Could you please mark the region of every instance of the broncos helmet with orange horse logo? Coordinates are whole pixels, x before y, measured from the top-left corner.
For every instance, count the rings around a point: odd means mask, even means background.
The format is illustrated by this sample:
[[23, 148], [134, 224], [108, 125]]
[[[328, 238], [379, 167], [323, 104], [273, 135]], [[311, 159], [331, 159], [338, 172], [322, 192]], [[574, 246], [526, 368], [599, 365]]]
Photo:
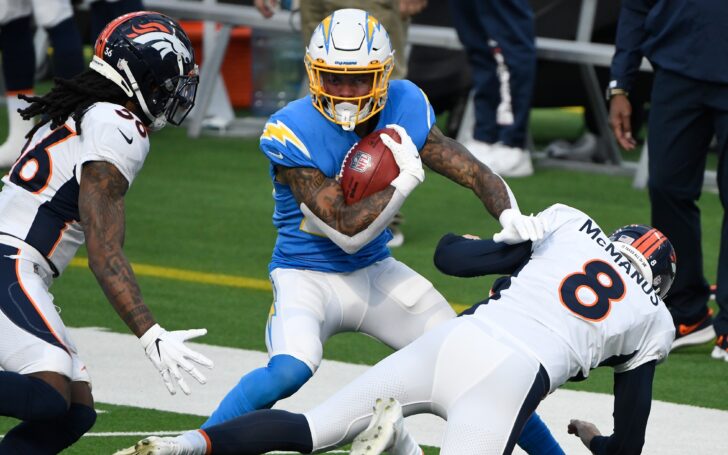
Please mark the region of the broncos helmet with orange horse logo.
[[178, 126], [193, 107], [199, 78], [192, 45], [187, 35], [176, 21], [160, 13], [148, 11], [140, 11], [120, 16], [108, 24], [97, 39], [90, 68], [112, 81], [140, 106], [140, 113], [144, 116], [148, 127], [152, 130], [159, 130], [168, 122]]

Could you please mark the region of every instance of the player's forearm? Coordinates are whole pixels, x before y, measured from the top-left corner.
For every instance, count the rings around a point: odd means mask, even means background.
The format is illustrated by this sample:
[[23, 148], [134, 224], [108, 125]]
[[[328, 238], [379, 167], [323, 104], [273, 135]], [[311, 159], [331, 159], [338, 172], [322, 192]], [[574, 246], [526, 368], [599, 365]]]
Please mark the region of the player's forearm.
[[460, 143], [443, 135], [437, 128], [433, 127], [423, 148], [420, 152], [423, 163], [433, 170], [460, 185], [471, 189], [481, 201], [489, 213], [497, 219], [504, 210], [511, 207], [511, 202], [506, 184], [498, 175], [494, 173], [486, 166], [473, 157], [467, 149]]
[[501, 177], [487, 169], [487, 171], [482, 170], [476, 174], [476, 182], [472, 189], [488, 211], [494, 218], [498, 219], [503, 211], [509, 208], [517, 209], [518, 207], [513, 196], [504, 180]]
[[383, 211], [365, 228], [352, 235], [346, 235], [335, 229], [319, 218], [304, 204], [300, 204], [300, 208], [307, 219], [320, 230], [333, 242], [348, 254], [354, 254], [374, 239], [384, 231], [401, 207], [407, 197], [398, 190], [394, 190], [393, 194], [389, 202]]
[[351, 236], [355, 235], [367, 228], [381, 215], [392, 199], [395, 189], [394, 187], [390, 186], [383, 190], [373, 194], [351, 205], [342, 204], [333, 225], [329, 224], [340, 233]]
[[130, 264], [123, 252], [122, 248], [125, 236], [125, 219], [124, 196], [128, 188], [128, 183], [116, 167], [108, 162], [88, 162], [83, 165], [81, 183], [79, 194], [79, 212], [86, 239], [89, 266], [107, 298], [116, 311], [135, 335], [140, 336], [155, 323], [149, 310], [143, 302], [140, 290]]
[[300, 204], [304, 204], [319, 219], [335, 230], [349, 236], [355, 235], [368, 227], [381, 213], [389, 203], [395, 190], [392, 186], [369, 196], [351, 205], [347, 205], [341, 187], [337, 181], [327, 177], [317, 169], [309, 168], [279, 168], [279, 176], [281, 182], [289, 185], [296, 199]]
[[601, 455], [610, 455], [628, 453], [640, 453], [644, 444], [647, 424], [651, 408], [652, 398], [652, 387], [655, 371], [656, 361], [652, 360], [632, 370], [614, 374], [614, 433], [607, 437], [598, 436], [591, 441], [589, 447], [593, 453]]
[[149, 309], [143, 301], [142, 295], [129, 261], [120, 249], [113, 249], [109, 251], [97, 252], [89, 245], [89, 265], [103, 291], [113, 308], [133, 333], [139, 337], [156, 323]]
[[449, 275], [463, 277], [472, 277], [493, 274], [510, 274], [522, 266], [530, 258], [532, 242], [527, 242], [511, 245], [495, 242], [489, 239], [471, 239], [452, 234], [446, 234], [439, 242], [435, 250], [434, 259], [435, 266], [442, 272]]

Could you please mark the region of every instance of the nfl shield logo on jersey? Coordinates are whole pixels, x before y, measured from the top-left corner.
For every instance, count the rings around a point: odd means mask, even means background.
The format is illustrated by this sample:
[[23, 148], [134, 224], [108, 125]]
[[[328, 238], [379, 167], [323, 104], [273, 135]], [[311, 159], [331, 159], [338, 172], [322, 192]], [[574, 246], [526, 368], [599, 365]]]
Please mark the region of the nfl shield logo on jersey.
[[372, 165], [372, 159], [371, 155], [360, 150], [357, 150], [352, 158], [350, 165], [349, 164], [350, 169], [360, 173], [365, 173]]

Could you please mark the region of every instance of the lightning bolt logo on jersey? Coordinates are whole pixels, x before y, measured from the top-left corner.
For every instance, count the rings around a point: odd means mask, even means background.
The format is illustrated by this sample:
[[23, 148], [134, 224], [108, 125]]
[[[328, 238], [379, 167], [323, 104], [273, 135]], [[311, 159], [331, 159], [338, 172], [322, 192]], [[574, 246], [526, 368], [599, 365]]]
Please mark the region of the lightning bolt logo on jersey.
[[[311, 155], [298, 137], [284, 124], [280, 121], [270, 122], [266, 124], [261, 139], [274, 140], [286, 147], [289, 142], [308, 158], [310, 159]], [[278, 156], [281, 154], [277, 153], [272, 156]]]
[[[290, 103], [270, 118], [260, 139], [260, 149], [271, 162], [270, 173], [274, 188], [275, 209], [272, 222], [278, 230], [278, 236], [269, 268], [298, 268], [328, 272], [348, 272], [365, 267], [390, 256], [386, 243], [392, 237], [388, 229], [354, 255], [347, 254], [326, 237], [310, 227], [303, 216], [289, 186], [276, 181], [275, 166], [316, 168], [329, 178], [336, 178], [347, 151], [360, 139], [354, 131], [346, 131], [323, 115], [313, 106], [310, 95]], [[421, 90], [408, 80], [390, 81], [387, 103], [380, 113], [375, 129], [383, 128], [388, 124], [395, 123], [405, 128], [418, 148], [423, 146], [435, 118], [433, 109]]]

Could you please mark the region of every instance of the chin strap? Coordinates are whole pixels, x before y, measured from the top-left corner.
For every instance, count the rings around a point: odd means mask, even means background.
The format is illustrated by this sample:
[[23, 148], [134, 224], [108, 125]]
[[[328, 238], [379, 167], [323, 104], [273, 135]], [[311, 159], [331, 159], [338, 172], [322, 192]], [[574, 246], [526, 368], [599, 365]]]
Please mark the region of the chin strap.
[[145, 116], [152, 122], [146, 127], [154, 132], [166, 126], [167, 120], [165, 114], [158, 116], [154, 116], [149, 110], [138, 84], [135, 79], [128, 65], [127, 61], [123, 59], [119, 60], [118, 65], [127, 77], [129, 82], [128, 84], [124, 77], [109, 64], [97, 56], [94, 56], [89, 67], [113, 82], [122, 89], [127, 96], [135, 98]]
[[95, 55], [89, 65], [89, 68], [95, 71], [113, 82], [123, 90], [128, 97], [132, 97], [134, 93], [132, 89], [118, 72], [110, 65], [102, 59]]
[[126, 60], [120, 59], [119, 65], [126, 75], [130, 82], [136, 98], [144, 114], [152, 122], [146, 127], [152, 131], [157, 131], [163, 128], [167, 122], [166, 116], [164, 113], [159, 116], [154, 116], [149, 110], [138, 84], [135, 79], [130, 69]]

